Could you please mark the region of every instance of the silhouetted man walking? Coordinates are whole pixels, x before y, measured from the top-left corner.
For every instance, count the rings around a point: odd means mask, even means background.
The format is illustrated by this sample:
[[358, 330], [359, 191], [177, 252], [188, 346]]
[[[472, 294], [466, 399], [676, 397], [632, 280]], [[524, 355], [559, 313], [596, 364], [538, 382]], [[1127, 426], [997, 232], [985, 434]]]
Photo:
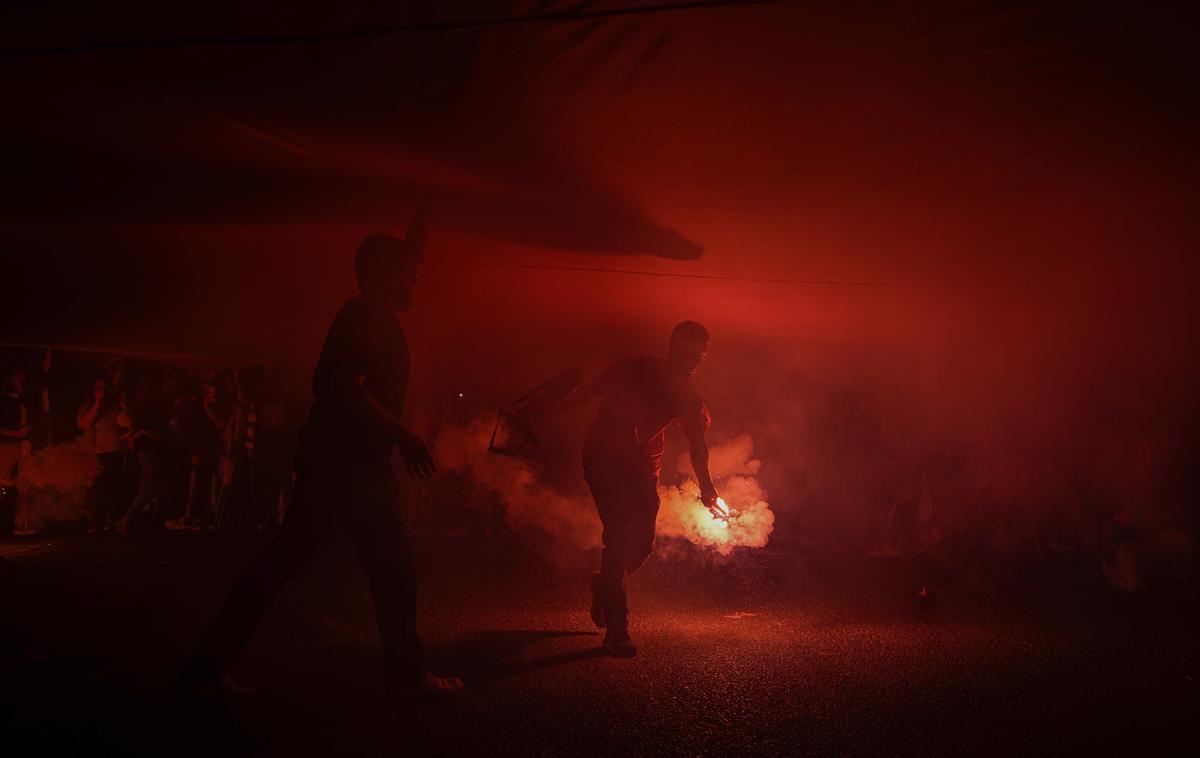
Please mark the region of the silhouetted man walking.
[[302, 429], [295, 463], [296, 489], [276, 540], [254, 559], [237, 584], [219, 616], [184, 671], [183, 683], [191, 689], [237, 690], [226, 674], [278, 590], [342, 527], [353, 542], [369, 580], [385, 657], [390, 694], [402, 701], [448, 697], [463, 688], [459, 679], [436, 677], [425, 671], [423, 648], [416, 629], [416, 581], [398, 483], [389, 464], [392, 448], [397, 446], [412, 476], [431, 477], [436, 469], [425, 444], [400, 423], [410, 371], [408, 346], [396, 312], [408, 310], [425, 239], [424, 213], [419, 213], [405, 241], [378, 233], [363, 240], [355, 260], [360, 295], [343, 305], [329, 331], [313, 377], [314, 400], [308, 424]]

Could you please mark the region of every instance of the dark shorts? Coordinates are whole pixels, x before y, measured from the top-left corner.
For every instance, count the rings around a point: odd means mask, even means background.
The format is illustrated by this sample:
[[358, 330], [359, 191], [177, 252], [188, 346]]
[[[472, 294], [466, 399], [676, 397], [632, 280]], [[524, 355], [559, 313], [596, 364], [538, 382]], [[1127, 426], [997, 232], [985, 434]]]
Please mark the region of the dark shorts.
[[585, 467], [585, 478], [589, 485], [603, 525], [602, 539], [606, 554], [610, 554], [628, 571], [636, 570], [653, 551], [656, 523], [659, 507], [656, 472], [633, 468], [609, 469], [594, 467]]

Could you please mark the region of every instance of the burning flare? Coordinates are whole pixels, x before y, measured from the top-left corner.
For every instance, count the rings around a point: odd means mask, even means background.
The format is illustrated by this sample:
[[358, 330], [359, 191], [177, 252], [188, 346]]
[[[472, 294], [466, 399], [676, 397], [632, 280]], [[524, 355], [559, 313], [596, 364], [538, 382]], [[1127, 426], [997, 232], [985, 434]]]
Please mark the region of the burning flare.
[[[492, 418], [481, 418], [469, 425], [446, 427], [434, 444], [434, 456], [444, 470], [457, 473], [467, 491], [458, 496], [480, 501], [480, 508], [496, 497], [505, 504], [506, 523], [515, 533], [540, 532], [553, 536], [555, 543], [583, 550], [600, 544], [600, 525], [590, 496], [563, 494], [544, 482], [539, 468], [525, 459], [495, 455], [487, 451], [493, 428]], [[701, 503], [698, 484], [691, 478], [676, 486], [659, 486], [661, 504], [657, 527], [658, 536], [681, 538], [725, 556], [738, 547], [760, 548], [766, 545], [773, 527], [774, 515], [756, 478], [761, 462], [753, 458], [753, 445], [749, 436], [745, 435], [710, 448], [710, 469], [723, 495], [712, 512]], [[680, 471], [691, 471], [684, 454]]]
[[761, 462], [753, 458], [752, 442], [748, 436], [742, 436], [722, 445], [716, 446], [711, 450], [712, 472], [723, 494], [710, 511], [701, 501], [698, 484], [690, 478], [678, 486], [659, 486], [661, 506], [657, 532], [663, 537], [679, 537], [727, 556], [737, 547], [761, 548], [767, 544], [774, 522], [774, 515], [756, 478]]
[[722, 497], [718, 497], [714, 506], [709, 510], [712, 512], [713, 518], [719, 520], [724, 528], [729, 528], [730, 520], [736, 516], [736, 513], [732, 511]]

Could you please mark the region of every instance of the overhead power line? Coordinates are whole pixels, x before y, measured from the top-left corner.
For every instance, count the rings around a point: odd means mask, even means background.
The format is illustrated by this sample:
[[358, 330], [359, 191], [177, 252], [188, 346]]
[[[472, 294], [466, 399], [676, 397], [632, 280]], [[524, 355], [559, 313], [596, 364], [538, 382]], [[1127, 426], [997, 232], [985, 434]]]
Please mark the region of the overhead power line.
[[0, 59], [19, 58], [97, 52], [236, 46], [266, 46], [329, 42], [387, 36], [396, 34], [461, 30], [490, 27], [535, 24], [577, 23], [607, 18], [742, 6], [777, 4], [785, 0], [696, 0], [689, 2], [666, 3], [593, 10], [564, 10], [513, 16], [482, 17], [473, 19], [426, 21], [379, 27], [313, 34], [277, 35], [212, 36], [159, 40], [124, 40], [89, 42], [60, 46], [17, 48], [0, 52]]
[[960, 287], [1005, 288], [1011, 285], [1005, 282], [982, 280], [968, 280], [933, 282], [895, 282], [872, 280], [852, 280], [762, 277], [652, 271], [645, 270], [539, 264], [495, 263], [461, 263], [457, 264], [432, 264], [465, 268], [554, 271], [687, 279], [753, 283], [844, 287], [901, 288], [949, 288]]

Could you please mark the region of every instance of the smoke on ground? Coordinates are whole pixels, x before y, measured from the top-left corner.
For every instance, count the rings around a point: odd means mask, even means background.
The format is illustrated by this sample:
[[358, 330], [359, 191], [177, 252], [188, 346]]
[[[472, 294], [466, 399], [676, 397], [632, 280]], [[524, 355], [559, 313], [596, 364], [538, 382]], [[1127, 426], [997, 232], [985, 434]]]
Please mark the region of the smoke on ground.
[[22, 497], [27, 508], [29, 527], [35, 531], [54, 523], [76, 521], [82, 514], [87, 492], [98, 474], [97, 460], [86, 439], [52, 445], [35, 451], [21, 461], [20, 470]]
[[[497, 498], [503, 507], [507, 526], [519, 537], [550, 538], [556, 546], [585, 551], [600, 545], [601, 526], [592, 501], [585, 491], [563, 492], [548, 483], [539, 465], [529, 460], [498, 455], [487, 451], [493, 420], [482, 418], [465, 425], [443, 428], [434, 445], [434, 454], [440, 466], [457, 475], [470, 489], [467, 497], [483, 503]], [[659, 487], [662, 502], [658, 522], [658, 536], [680, 538], [727, 556], [737, 547], [765, 547], [775, 519], [757, 478], [761, 463], [753, 457], [753, 442], [746, 434], [724, 444], [714, 445], [710, 452], [711, 471], [728, 505], [740, 514], [727, 525], [716, 519], [701, 505], [696, 481], [690, 476], [679, 483]]]
[[490, 419], [482, 418], [465, 425], [451, 426], [442, 430], [434, 444], [434, 455], [440, 467], [455, 474], [469, 488], [468, 492], [457, 494], [473, 501], [487, 503], [497, 498], [503, 507], [506, 526], [516, 534], [542, 538], [549, 536], [558, 547], [586, 550], [600, 543], [600, 525], [588, 500], [578, 494], [563, 493], [544, 483], [537, 466], [525, 460], [489, 453], [488, 445], [493, 426]]

